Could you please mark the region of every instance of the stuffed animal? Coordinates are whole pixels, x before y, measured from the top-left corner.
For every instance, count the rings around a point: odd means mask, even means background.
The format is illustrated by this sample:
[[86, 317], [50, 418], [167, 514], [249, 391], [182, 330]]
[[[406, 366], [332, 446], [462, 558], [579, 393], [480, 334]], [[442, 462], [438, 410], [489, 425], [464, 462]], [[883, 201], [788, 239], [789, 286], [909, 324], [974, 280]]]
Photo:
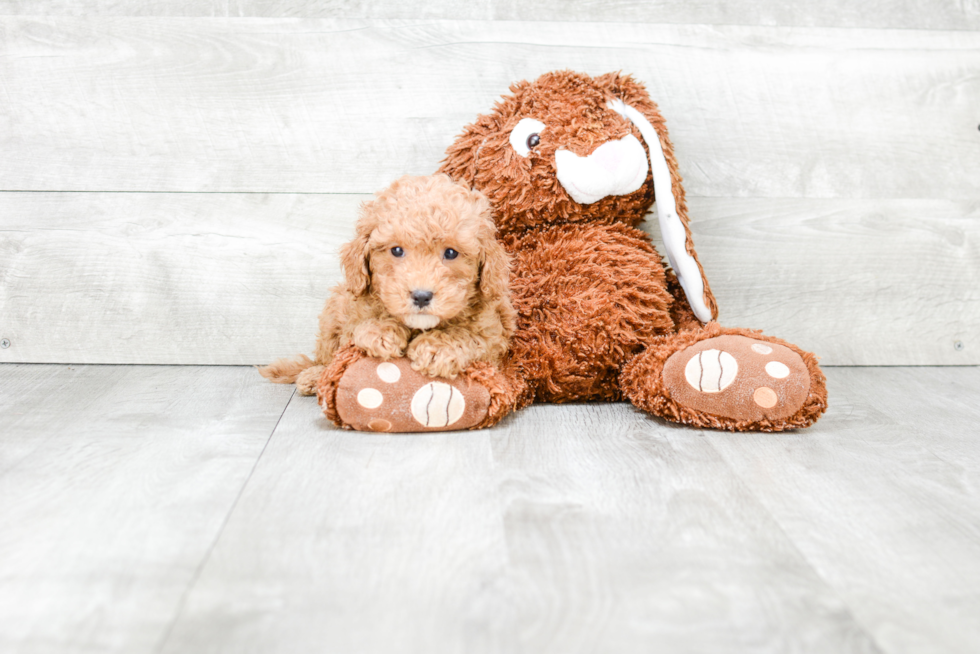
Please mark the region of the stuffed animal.
[[[481, 363], [451, 380], [404, 374], [391, 383], [382, 374], [385, 362], [370, 358], [352, 346], [341, 348], [316, 385], [321, 407], [336, 424], [359, 429], [410, 431], [486, 427], [532, 402], [625, 401], [669, 421], [713, 429], [778, 431], [812, 425], [826, 409], [825, 379], [813, 355], [779, 339], [752, 330], [723, 327], [716, 322], [717, 306], [694, 248], [680, 176], [663, 117], [642, 84], [627, 75], [612, 73], [595, 77], [570, 71], [558, 71], [515, 84], [488, 114], [479, 116], [449, 147], [440, 171], [489, 197], [500, 241], [512, 258], [510, 289], [518, 318], [507, 359], [499, 368]], [[646, 234], [637, 228], [655, 202], [669, 268], [665, 265]], [[396, 360], [399, 369], [408, 374], [410, 367]], [[371, 396], [370, 407], [357, 399]]]

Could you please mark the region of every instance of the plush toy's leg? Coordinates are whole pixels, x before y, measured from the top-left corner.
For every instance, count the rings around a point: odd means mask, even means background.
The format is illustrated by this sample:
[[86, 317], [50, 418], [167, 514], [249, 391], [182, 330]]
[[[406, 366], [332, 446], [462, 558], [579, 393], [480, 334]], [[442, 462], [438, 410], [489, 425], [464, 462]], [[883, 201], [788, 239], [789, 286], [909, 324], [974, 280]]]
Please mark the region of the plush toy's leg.
[[786, 342], [751, 330], [724, 328], [714, 322], [703, 327], [661, 337], [624, 367], [619, 381], [624, 395], [638, 407], [668, 420], [700, 427], [737, 431], [778, 431], [809, 426], [825, 411], [827, 395], [824, 376], [817, 364], [816, 357]]
[[369, 357], [351, 345], [339, 350], [321, 375], [316, 388], [319, 403], [327, 417], [338, 426], [363, 431], [404, 432], [444, 431], [481, 428], [495, 424], [509, 412], [527, 403], [526, 386], [514, 367], [506, 367], [502, 372], [487, 362], [476, 362], [454, 380], [428, 377], [413, 370], [407, 358], [385, 361]]

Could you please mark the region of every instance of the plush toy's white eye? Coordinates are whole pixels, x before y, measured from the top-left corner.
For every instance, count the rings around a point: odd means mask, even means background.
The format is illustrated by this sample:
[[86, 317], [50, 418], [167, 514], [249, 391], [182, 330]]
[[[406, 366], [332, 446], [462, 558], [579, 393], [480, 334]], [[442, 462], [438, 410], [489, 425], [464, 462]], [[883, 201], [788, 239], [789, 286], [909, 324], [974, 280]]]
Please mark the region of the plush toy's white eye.
[[540, 133], [545, 127], [544, 123], [532, 118], [524, 118], [518, 122], [510, 134], [509, 141], [513, 149], [522, 157], [527, 157], [531, 149], [537, 145], [540, 141]]

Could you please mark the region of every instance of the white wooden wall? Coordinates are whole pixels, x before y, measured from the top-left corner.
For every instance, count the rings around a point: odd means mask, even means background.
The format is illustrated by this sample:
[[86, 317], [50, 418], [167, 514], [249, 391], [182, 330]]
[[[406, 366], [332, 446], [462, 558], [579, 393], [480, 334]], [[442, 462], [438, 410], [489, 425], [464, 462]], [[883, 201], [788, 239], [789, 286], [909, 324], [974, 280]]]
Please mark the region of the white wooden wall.
[[339, 274], [335, 250], [350, 236], [358, 202], [399, 175], [431, 173], [456, 134], [515, 81], [563, 67], [595, 74], [622, 69], [645, 81], [667, 118], [689, 195], [696, 244], [719, 301], [722, 323], [763, 329], [819, 353], [828, 365], [979, 364], [980, 348], [980, 0], [786, 3], [777, 0], [529, 2], [507, 0], [380, 2], [18, 0], [0, 0], [0, 340], [0, 362], [244, 364], [311, 349], [319, 307]]

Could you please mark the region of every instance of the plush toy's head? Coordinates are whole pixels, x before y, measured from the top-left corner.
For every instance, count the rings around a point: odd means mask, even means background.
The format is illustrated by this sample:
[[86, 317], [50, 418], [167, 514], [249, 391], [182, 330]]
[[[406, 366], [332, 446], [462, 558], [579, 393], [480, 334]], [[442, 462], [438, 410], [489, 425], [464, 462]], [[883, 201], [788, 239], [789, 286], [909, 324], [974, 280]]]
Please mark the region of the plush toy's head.
[[612, 73], [595, 77], [570, 71], [550, 72], [533, 81], [515, 83], [489, 114], [479, 116], [448, 149], [440, 171], [483, 192], [490, 199], [499, 233], [507, 234], [545, 225], [588, 222], [640, 224], [656, 199], [667, 256], [697, 317], [706, 322], [718, 313], [695, 252], [689, 229], [684, 193], [663, 118], [642, 85], [627, 75]]

